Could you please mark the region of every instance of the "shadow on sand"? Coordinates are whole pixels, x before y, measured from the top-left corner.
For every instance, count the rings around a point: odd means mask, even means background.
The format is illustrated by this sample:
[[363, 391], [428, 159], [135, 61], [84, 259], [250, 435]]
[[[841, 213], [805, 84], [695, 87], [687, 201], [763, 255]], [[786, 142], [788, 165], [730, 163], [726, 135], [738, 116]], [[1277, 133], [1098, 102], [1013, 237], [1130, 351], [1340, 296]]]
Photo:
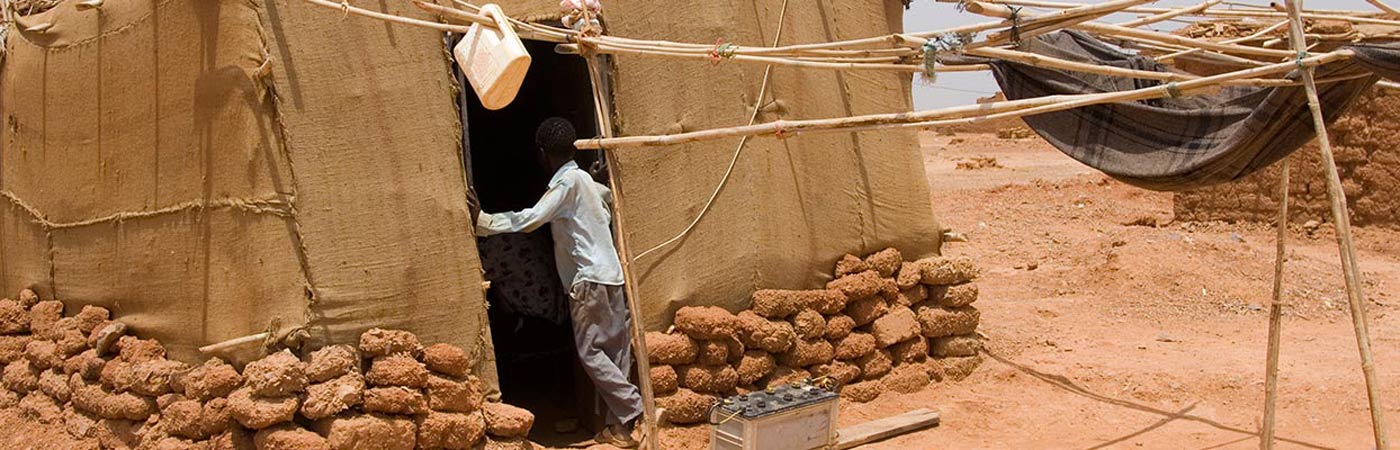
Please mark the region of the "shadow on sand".
[[[1181, 420], [1203, 424], [1222, 430], [1247, 435], [1240, 438], [1200, 449], [1209, 450], [1252, 439], [1259, 440], [1260, 432], [1227, 425], [1214, 420], [1188, 414], [1197, 405], [1191, 404], [1179, 411], [1164, 410], [1140, 403], [1110, 397], [1090, 391], [1064, 376], [1042, 372], [1030, 367], [1010, 360], [991, 351], [983, 350], [987, 356], [1057, 388], [1076, 395], [1124, 408], [1161, 416], [1161, 420], [1155, 422], [1147, 426], [1117, 438], [1086, 448], [1086, 450], [1097, 450], [1109, 447], [1150, 432], [1175, 421]], [[1334, 448], [1289, 438], [1275, 437], [1278, 441], [1285, 442], [1309, 448], [1325, 450], [1335, 450]]]

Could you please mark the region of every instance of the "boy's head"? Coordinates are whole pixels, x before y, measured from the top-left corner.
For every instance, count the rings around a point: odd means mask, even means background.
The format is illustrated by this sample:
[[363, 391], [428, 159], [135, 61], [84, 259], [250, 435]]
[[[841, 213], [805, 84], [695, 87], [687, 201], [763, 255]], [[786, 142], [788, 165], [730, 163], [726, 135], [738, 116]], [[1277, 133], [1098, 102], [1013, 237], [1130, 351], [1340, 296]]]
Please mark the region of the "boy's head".
[[536, 130], [535, 141], [540, 150], [546, 158], [552, 162], [557, 162], [571, 160], [574, 156], [576, 149], [574, 145], [576, 138], [575, 130], [569, 121], [558, 117], [551, 117], [540, 124]]

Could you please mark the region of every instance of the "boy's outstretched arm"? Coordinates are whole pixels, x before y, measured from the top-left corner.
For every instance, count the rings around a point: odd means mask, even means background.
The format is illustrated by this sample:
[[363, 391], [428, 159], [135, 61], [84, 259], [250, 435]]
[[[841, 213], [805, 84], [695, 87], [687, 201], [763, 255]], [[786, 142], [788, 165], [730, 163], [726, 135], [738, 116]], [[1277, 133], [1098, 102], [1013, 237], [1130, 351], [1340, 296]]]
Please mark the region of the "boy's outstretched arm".
[[481, 212], [476, 221], [476, 232], [478, 236], [487, 236], [504, 233], [521, 232], [531, 232], [559, 216], [569, 185], [561, 184], [548, 190], [544, 195], [533, 207], [516, 212], [490, 213]]

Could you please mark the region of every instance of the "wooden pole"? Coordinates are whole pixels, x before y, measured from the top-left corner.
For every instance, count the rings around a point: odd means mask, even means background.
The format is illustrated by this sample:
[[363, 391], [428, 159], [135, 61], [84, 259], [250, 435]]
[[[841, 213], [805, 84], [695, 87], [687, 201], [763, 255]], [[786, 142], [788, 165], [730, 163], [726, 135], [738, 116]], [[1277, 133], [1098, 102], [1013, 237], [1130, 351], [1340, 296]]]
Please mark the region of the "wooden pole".
[[[1331, 13], [1310, 10], [1300, 14], [1305, 18], [1315, 20], [1332, 20], [1392, 26], [1400, 24], [1400, 21], [1361, 16], [1358, 11], [1335, 11]], [[1242, 18], [1287, 17], [1287, 13], [1265, 10], [1249, 10], [1228, 9], [1224, 10], [1213, 10], [1186, 14], [1190, 16], [1228, 18]], [[1072, 3], [1026, 0], [980, 0], [993, 3], [1057, 9], [1084, 7], [1085, 3]], [[1133, 7], [1122, 11], [1128, 13], [1141, 13], [1148, 14], [1167, 13], [1174, 10], [1170, 8], [1152, 7]], [[1377, 0], [1366, 0], [1379, 8], [1385, 5]]]
[[[614, 237], [623, 271], [625, 292], [629, 313], [630, 331], [632, 339], [633, 355], [638, 372], [637, 377], [643, 405], [642, 437], [641, 446], [642, 450], [658, 450], [658, 420], [650, 375], [649, 351], [645, 339], [645, 328], [636, 287], [638, 280], [632, 270], [627, 244], [623, 214], [613, 213]], [[598, 127], [602, 136], [609, 137], [614, 134], [610, 99], [605, 95], [603, 78], [597, 55], [588, 55], [586, 59], [592, 84]], [[618, 183], [619, 178], [616, 169], [615, 158], [608, 158], [607, 166], [613, 197], [614, 212], [622, 210], [624, 202], [623, 192]], [[603, 156], [612, 156], [610, 151]]]
[[1157, 0], [1116, 0], [1102, 3], [1081, 5], [1077, 7], [1043, 14], [1019, 14], [1014, 10], [1002, 5], [995, 5], [974, 1], [965, 2], [965, 7], [967, 12], [980, 15], [1009, 19], [1014, 15], [1021, 16], [1013, 25], [1026, 32], [1031, 32], [1045, 26], [1054, 26], [1058, 24], [1083, 22], [1075, 19], [1091, 19], [1122, 11], [1141, 4], [1154, 2]]
[[1277, 224], [1276, 255], [1272, 303], [1270, 308], [1268, 346], [1266, 360], [1265, 401], [1263, 423], [1263, 428], [1261, 433], [1262, 449], [1272, 450], [1274, 445], [1276, 403], [1283, 300], [1283, 286], [1282, 279], [1286, 256], [1287, 225], [1288, 220], [1290, 172], [1289, 161], [1286, 157], [1282, 162], [1281, 172], [1278, 191], [1280, 204]]
[[[1068, 27], [1079, 29], [1093, 33], [1134, 40], [1179, 45], [1184, 48], [1200, 48], [1222, 53], [1274, 58], [1290, 58], [1294, 55], [1287, 51], [1221, 43], [1171, 34], [1125, 27], [1097, 22], [1084, 22], [1067, 25]], [[1002, 5], [976, 1], [968, 1], [966, 12], [997, 18], [1007, 18], [1012, 14], [1012, 10]], [[1032, 18], [1041, 16], [1025, 15]], [[1120, 11], [1129, 11], [1129, 7]]]
[[[1223, 43], [1232, 44], [1246, 42], [1257, 39], [1288, 25], [1288, 20], [1283, 20], [1249, 35], [1243, 37], [1222, 41]], [[1200, 47], [1181, 51], [1156, 57], [1155, 59], [1160, 62], [1169, 61], [1181, 56], [1197, 53], [1201, 51]]]
[[1162, 33], [1093, 22], [1088, 22], [1075, 27], [1092, 33], [1119, 36], [1178, 45], [1186, 47], [1196, 47], [1228, 54], [1234, 54], [1270, 58], [1290, 58], [1294, 56], [1291, 52], [1232, 44], [1223, 44], [1209, 41]]
[[966, 50], [967, 54], [1011, 61], [1038, 67], [1049, 68], [1078, 72], [1099, 74], [1125, 78], [1158, 80], [1163, 81], [1178, 81], [1199, 78], [1199, 76], [1167, 72], [1162, 72], [1130, 69], [1105, 65], [1072, 61], [1028, 52], [991, 47]]
[[198, 350], [202, 353], [212, 353], [222, 351], [232, 347], [236, 347], [251, 343], [261, 343], [271, 336], [272, 332], [263, 332], [228, 340], [200, 347]]
[[1393, 7], [1392, 7], [1380, 0], [1367, 0], [1367, 2], [1388, 14], [1396, 15], [1400, 15], [1400, 11]]
[[1119, 24], [1121, 26], [1133, 28], [1169, 20], [1184, 15], [1202, 12], [1224, 0], [1208, 0], [1198, 5], [1160, 13], [1150, 16]]
[[[1088, 105], [1160, 98], [1184, 93], [1233, 81], [1287, 71], [1296, 67], [1299, 62], [1291, 61], [1174, 83], [1176, 92], [1170, 84], [1128, 91], [1072, 95], [1058, 95], [922, 111], [807, 120], [781, 120], [760, 124], [722, 128], [656, 136], [635, 136], [579, 140], [574, 143], [580, 149], [609, 149], [646, 146], [664, 146], [729, 137], [756, 135], [864, 131], [881, 129], [951, 125], [950, 120], [973, 122], [1006, 117], [1016, 117], [1070, 109]], [[1348, 58], [1352, 54], [1348, 49], [1307, 57], [1300, 62], [1306, 67]]]
[[[970, 1], [965, 4], [965, 12], [992, 17], [1000, 17], [1012, 22], [1013, 28], [988, 34], [985, 40], [968, 44], [962, 49], [967, 50], [1000, 45], [1010, 42], [1013, 36], [1023, 41], [1041, 35], [1097, 19], [1118, 12], [1135, 5], [1146, 2], [1139, 0], [1131, 2], [1113, 2], [1095, 5], [1093, 11], [1082, 8], [1058, 11], [1054, 13], [1038, 15], [1034, 14], [1025, 14], [1006, 6]], [[1061, 14], [1072, 12], [1074, 14]]]
[[[1366, 384], [1375, 442], [1377, 450], [1385, 450], [1389, 448], [1379, 383], [1375, 371], [1374, 362], [1370, 346], [1369, 323], [1353, 244], [1345, 193], [1342, 188], [1313, 77], [1313, 70], [1302, 67], [1301, 73], [1323, 161], [1332, 215], [1334, 221], [1354, 329]], [[1302, 57], [1306, 48], [1303, 36], [1304, 31], [1300, 12], [1302, 0], [1286, 0], [1290, 23], [1290, 35], [1294, 50]]]

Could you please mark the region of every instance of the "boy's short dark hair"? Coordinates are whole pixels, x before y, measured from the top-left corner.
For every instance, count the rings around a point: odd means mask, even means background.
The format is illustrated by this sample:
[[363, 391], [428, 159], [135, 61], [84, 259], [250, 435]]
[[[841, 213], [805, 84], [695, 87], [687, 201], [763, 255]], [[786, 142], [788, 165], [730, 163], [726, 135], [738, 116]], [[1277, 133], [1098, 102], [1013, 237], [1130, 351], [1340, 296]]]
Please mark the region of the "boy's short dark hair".
[[576, 151], [574, 144], [576, 137], [576, 131], [569, 121], [558, 117], [551, 117], [540, 124], [537, 129], [535, 139], [537, 146], [545, 153], [552, 156], [572, 156]]

